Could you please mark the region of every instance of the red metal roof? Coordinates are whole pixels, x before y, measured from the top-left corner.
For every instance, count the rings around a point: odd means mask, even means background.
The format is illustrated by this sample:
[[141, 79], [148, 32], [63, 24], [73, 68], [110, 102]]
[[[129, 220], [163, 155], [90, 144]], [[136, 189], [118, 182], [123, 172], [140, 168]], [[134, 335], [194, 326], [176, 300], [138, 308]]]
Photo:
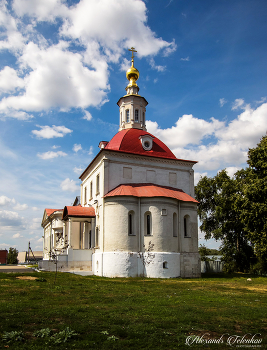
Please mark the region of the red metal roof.
[[[112, 150], [124, 152], [155, 157], [174, 159], [177, 159], [175, 155], [171, 151], [164, 143], [157, 138], [151, 134], [143, 130], [132, 128], [126, 129], [118, 132], [110, 141], [105, 147], [105, 150]], [[139, 138], [139, 136], [150, 135], [153, 139], [153, 148], [149, 151], [145, 151]]]
[[65, 206], [63, 213], [63, 219], [65, 219], [68, 217], [95, 217], [95, 211], [93, 207], [81, 207], [80, 205], [78, 206]]
[[181, 201], [199, 203], [195, 199], [181, 190], [170, 187], [151, 184], [124, 184], [118, 186], [114, 189], [107, 193], [104, 197], [123, 196], [147, 197], [163, 197], [174, 198]]
[[50, 209], [46, 208], [45, 210], [47, 214], [48, 217], [52, 214], [57, 211], [63, 211], [63, 209]]

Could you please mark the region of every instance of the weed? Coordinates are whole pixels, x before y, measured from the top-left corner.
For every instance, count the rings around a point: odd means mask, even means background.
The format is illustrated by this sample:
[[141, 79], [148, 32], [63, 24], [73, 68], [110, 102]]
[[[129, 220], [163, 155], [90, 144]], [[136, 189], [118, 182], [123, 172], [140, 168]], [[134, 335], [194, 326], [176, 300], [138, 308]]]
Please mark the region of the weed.
[[20, 342], [24, 341], [23, 331], [12, 331], [10, 332], [4, 332], [2, 336], [3, 343], [4, 342], [9, 343], [16, 342]]

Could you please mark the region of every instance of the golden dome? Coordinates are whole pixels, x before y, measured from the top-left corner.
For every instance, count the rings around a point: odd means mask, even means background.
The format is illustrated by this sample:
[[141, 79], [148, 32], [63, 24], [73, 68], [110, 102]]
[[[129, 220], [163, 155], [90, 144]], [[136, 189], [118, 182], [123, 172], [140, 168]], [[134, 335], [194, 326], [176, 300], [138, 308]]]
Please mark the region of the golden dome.
[[126, 73], [126, 77], [130, 82], [128, 86], [130, 85], [131, 86], [137, 86], [136, 81], [138, 80], [139, 76], [139, 72], [134, 66], [132, 61], [132, 65], [131, 68], [128, 69]]

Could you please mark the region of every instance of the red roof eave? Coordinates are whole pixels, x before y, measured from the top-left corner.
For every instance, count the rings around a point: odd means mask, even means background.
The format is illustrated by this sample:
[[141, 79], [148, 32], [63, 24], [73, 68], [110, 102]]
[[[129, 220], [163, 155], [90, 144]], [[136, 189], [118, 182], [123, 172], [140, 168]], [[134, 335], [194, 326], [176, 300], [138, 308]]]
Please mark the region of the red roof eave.
[[118, 186], [106, 194], [104, 198], [108, 197], [121, 196], [147, 197], [162, 197], [173, 198], [181, 201], [188, 202], [198, 203], [199, 202], [182, 190], [170, 187], [151, 184], [124, 184]]

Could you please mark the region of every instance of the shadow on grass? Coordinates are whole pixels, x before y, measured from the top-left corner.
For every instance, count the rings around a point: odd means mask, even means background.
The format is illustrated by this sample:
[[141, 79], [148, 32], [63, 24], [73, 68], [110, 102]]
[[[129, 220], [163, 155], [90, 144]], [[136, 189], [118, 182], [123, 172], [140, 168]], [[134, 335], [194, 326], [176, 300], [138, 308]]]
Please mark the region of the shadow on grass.
[[263, 276], [247, 273], [240, 273], [242, 272], [236, 273], [225, 273], [221, 272], [219, 273], [203, 273], [201, 274], [201, 278], [215, 278], [219, 279], [224, 278], [224, 279], [241, 278], [254, 278], [252, 279], [258, 278]]

